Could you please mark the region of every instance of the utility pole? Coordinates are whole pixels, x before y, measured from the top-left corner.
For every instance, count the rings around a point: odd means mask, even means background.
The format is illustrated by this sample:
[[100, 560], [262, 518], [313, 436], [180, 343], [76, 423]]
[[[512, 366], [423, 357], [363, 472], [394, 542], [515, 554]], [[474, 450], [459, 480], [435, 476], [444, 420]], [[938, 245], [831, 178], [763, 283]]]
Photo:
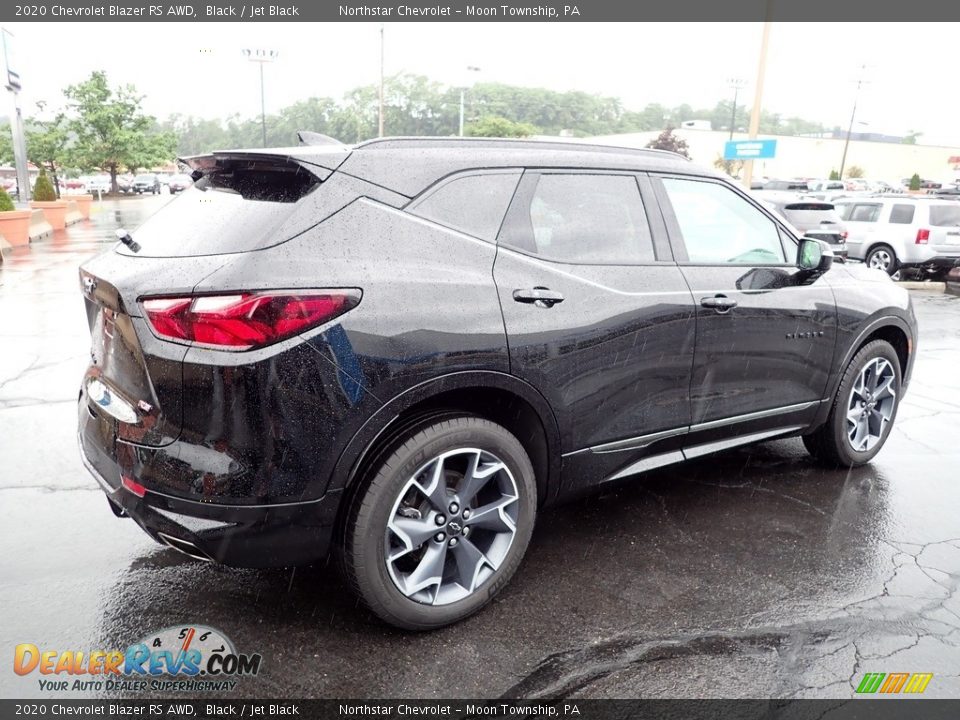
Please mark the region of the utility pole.
[[[772, 23], [773, 0], [767, 0], [765, 14], [755, 90], [753, 106], [751, 112], [749, 131], [749, 139], [756, 139], [759, 128], [762, 99], [770, 34]], [[748, 190], [752, 184], [753, 170], [753, 160], [746, 160], [744, 164], [744, 185]]]
[[860, 66], [860, 73], [857, 82], [852, 111], [849, 124], [846, 135], [839, 173], [840, 180], [842, 181], [844, 169], [851, 137], [852, 129], [855, 119], [859, 95], [862, 86], [867, 82], [864, 77], [867, 67], [865, 64]]
[[739, 78], [730, 78], [728, 81], [728, 86], [734, 89], [733, 104], [731, 113], [731, 117], [729, 138], [732, 142], [736, 123], [736, 115], [738, 95], [739, 90], [745, 88], [747, 84], [746, 80]]
[[379, 94], [379, 113], [378, 134], [379, 138], [384, 136], [384, 24], [380, 24], [380, 71]]

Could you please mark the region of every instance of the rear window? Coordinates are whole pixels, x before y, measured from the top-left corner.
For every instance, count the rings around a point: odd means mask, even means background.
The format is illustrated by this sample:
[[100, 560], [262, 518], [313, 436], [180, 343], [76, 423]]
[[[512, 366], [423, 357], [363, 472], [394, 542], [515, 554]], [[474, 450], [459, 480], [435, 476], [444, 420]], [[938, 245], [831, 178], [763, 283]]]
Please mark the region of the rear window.
[[274, 234], [298, 207], [297, 202], [320, 182], [315, 176], [293, 164], [275, 165], [244, 163], [224, 167], [201, 178], [154, 214], [131, 234], [141, 249], [135, 253], [123, 246], [117, 252], [142, 256], [196, 256], [251, 251], [289, 238], [275, 238]]
[[833, 205], [826, 203], [792, 203], [785, 206], [783, 214], [798, 229], [805, 231], [813, 229], [823, 225], [839, 223], [841, 220]]
[[930, 221], [931, 225], [942, 227], [945, 226], [960, 226], [960, 204], [950, 206], [930, 205]]

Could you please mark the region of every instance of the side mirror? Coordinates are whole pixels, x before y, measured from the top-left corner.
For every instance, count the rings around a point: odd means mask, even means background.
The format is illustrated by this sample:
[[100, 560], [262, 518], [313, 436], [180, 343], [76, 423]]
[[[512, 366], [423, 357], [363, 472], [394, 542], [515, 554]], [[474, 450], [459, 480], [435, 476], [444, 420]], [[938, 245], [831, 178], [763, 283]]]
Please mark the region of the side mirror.
[[799, 243], [797, 259], [797, 266], [807, 278], [814, 279], [824, 274], [832, 267], [834, 256], [830, 246], [819, 240], [811, 238], [802, 238]]

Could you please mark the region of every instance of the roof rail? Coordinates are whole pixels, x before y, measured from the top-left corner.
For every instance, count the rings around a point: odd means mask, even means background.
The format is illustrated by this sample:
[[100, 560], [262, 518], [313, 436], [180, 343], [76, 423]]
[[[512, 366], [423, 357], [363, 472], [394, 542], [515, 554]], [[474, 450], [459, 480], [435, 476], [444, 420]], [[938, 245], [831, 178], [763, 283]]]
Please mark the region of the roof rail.
[[357, 144], [354, 149], [361, 150], [369, 148], [386, 149], [458, 147], [466, 148], [487, 147], [495, 149], [544, 149], [595, 152], [616, 154], [631, 153], [643, 155], [664, 155], [681, 160], [690, 161], [688, 157], [672, 151], [650, 148], [636, 148], [585, 142], [554, 140], [544, 140], [513, 138], [477, 138], [422, 136], [397, 136], [371, 139]]

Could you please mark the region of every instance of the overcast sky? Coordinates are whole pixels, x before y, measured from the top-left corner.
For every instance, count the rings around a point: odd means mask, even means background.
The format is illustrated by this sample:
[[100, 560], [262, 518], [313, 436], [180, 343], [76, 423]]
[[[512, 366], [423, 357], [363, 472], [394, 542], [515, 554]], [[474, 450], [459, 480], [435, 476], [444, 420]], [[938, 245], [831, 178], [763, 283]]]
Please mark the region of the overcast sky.
[[[279, 61], [265, 69], [267, 113], [309, 96], [338, 96], [354, 86], [378, 81], [380, 23], [12, 23], [6, 27], [15, 34], [16, 58], [23, 81], [22, 105], [29, 116], [37, 99], [61, 105], [63, 86], [83, 79], [96, 69], [106, 70], [112, 82], [132, 83], [146, 96], [145, 109], [161, 118], [175, 112], [203, 117], [258, 116], [260, 99], [257, 67], [243, 58], [242, 48], [279, 49]], [[615, 23], [409, 23], [386, 23], [386, 74], [404, 71], [423, 74], [446, 84], [462, 84], [467, 64], [482, 68], [474, 79], [619, 96], [631, 110], [652, 102], [710, 107], [732, 95], [727, 79], [737, 75], [750, 83], [740, 96], [752, 103], [762, 27], [761, 23]], [[860, 66], [866, 64], [868, 81], [861, 93], [855, 130], [896, 134], [923, 131], [922, 144], [960, 145], [960, 103], [956, 91], [956, 26], [951, 24], [870, 23], [778, 23], [773, 25], [763, 101], [766, 110], [847, 127]]]

